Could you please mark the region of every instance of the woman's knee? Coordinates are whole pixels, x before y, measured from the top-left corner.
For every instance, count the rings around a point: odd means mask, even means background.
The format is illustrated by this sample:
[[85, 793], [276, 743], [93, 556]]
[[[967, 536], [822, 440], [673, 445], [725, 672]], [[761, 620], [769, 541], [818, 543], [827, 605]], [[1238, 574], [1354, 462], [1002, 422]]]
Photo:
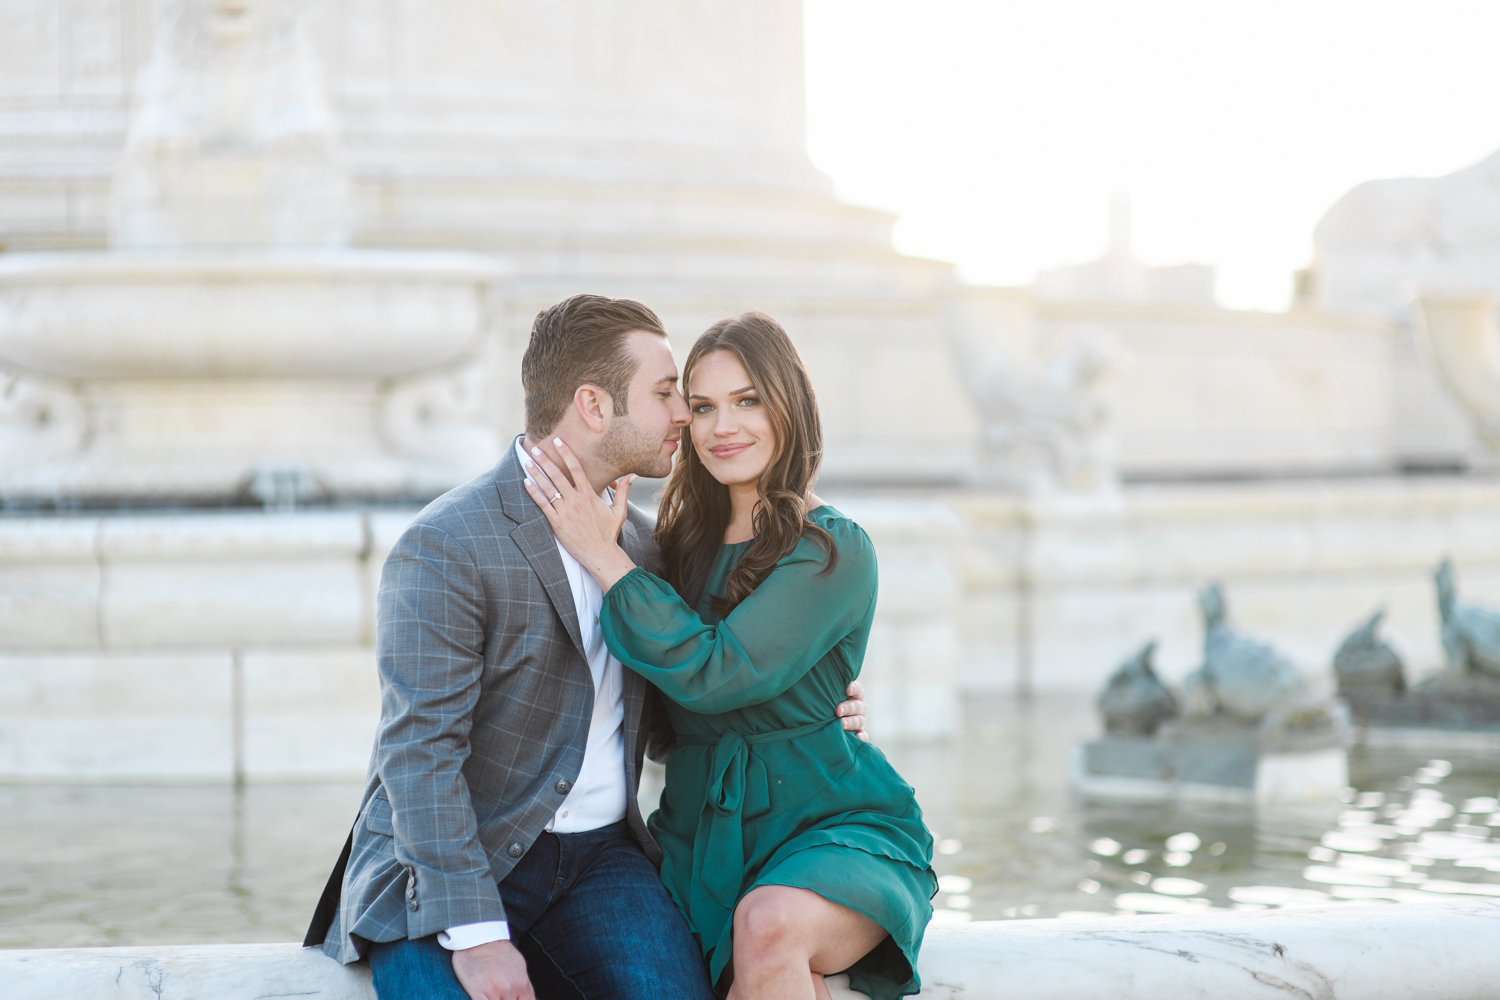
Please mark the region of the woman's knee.
[[806, 890], [780, 886], [762, 886], [747, 894], [736, 907], [733, 920], [734, 947], [736, 954], [807, 954], [806, 923], [809, 908], [805, 899]]

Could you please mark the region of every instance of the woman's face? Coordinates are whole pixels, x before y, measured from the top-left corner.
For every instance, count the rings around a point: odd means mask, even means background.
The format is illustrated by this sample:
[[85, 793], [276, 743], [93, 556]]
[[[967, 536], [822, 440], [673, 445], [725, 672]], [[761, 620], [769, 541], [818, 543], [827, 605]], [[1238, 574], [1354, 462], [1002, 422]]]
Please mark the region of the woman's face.
[[768, 410], [739, 357], [730, 350], [717, 350], [704, 355], [693, 368], [688, 389], [692, 442], [697, 456], [712, 476], [726, 486], [755, 485], [774, 457], [777, 441]]

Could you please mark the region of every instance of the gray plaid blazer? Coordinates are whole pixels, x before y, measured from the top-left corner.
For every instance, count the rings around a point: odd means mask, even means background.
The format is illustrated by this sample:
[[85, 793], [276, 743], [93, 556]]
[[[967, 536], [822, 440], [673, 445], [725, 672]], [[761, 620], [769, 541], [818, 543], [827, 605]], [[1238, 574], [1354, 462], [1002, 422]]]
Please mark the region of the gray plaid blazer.
[[[594, 693], [567, 576], [546, 518], [524, 490], [522, 470], [512, 447], [494, 469], [431, 502], [403, 533], [384, 565], [378, 593], [377, 654], [382, 694], [381, 717], [360, 812], [304, 941], [346, 964], [360, 959], [367, 942], [423, 937], [456, 925], [506, 918], [498, 884], [537, 839], [578, 776], [584, 754]], [[660, 858], [635, 802], [644, 742], [641, 726], [650, 685], [628, 670], [623, 679], [628, 825], [652, 860]], [[622, 532], [622, 545], [638, 563], [655, 555], [647, 519], [633, 508]]]

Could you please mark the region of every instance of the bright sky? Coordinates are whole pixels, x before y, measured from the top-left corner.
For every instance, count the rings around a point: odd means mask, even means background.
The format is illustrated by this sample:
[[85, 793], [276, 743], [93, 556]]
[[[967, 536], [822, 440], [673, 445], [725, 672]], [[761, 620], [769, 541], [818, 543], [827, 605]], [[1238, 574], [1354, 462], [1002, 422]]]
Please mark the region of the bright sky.
[[1309, 261], [1313, 226], [1335, 199], [1363, 179], [1439, 175], [1468, 166], [1500, 148], [1500, 0], [933, 0], [806, 0], [809, 152], [844, 199], [897, 213], [896, 246], [904, 252], [954, 260], [971, 280], [1024, 284], [1038, 268], [1096, 258], [1105, 248], [1110, 193], [1132, 195], [1136, 256], [1152, 264], [1216, 263], [1220, 302], [1233, 307], [1280, 309], [1289, 301], [1292, 271]]

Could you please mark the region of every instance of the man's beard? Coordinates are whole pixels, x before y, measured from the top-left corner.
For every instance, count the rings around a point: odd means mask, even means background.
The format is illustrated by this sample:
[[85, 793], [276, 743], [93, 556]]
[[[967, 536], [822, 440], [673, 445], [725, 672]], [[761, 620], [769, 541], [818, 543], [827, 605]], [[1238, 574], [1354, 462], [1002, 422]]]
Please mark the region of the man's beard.
[[671, 471], [672, 455], [661, 453], [665, 436], [654, 436], [641, 431], [628, 417], [621, 415], [612, 422], [609, 430], [601, 441], [596, 452], [601, 462], [612, 471], [615, 477], [631, 473], [647, 478], [662, 478]]

